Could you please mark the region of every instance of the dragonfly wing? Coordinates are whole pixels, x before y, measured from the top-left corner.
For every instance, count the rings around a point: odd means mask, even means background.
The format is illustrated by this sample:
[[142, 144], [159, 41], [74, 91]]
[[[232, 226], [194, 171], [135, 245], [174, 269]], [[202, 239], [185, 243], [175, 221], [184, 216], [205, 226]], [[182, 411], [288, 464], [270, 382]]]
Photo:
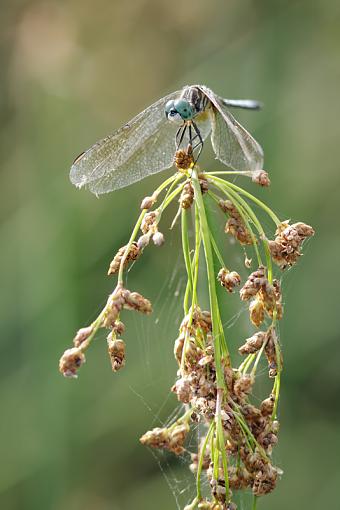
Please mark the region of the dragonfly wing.
[[201, 90], [207, 95], [214, 108], [214, 113], [212, 116], [212, 133], [211, 138], [214, 151], [218, 159], [228, 166], [235, 170], [246, 171], [254, 171], [262, 169], [263, 163], [263, 151], [261, 147], [245, 128], [242, 127], [231, 114], [221, 98], [214, 94], [208, 87], [200, 86]]
[[180, 92], [175, 92], [166, 96], [150, 106], [125, 125], [112, 134], [98, 142], [76, 159], [71, 168], [70, 179], [72, 183], [79, 187], [87, 186], [94, 193], [99, 194], [104, 193], [127, 186], [147, 176], [172, 166], [175, 149], [175, 135], [177, 127], [167, 120], [164, 110], [166, 102], [177, 97]]
[[138, 144], [134, 151], [112, 171], [112, 167], [105, 173], [89, 183], [88, 187], [90, 191], [96, 194], [102, 194], [125, 187], [133, 183], [141, 180], [148, 176], [169, 168], [173, 165], [176, 146], [175, 143], [175, 135], [178, 127], [166, 119], [163, 111], [164, 119], [158, 126], [158, 130], [144, 140], [143, 144]]

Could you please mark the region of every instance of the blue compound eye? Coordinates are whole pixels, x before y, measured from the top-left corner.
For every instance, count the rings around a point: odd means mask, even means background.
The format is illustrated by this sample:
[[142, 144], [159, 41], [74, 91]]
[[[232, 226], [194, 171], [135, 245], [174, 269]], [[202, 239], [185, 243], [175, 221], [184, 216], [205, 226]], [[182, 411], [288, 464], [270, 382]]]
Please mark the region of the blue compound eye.
[[193, 118], [193, 111], [192, 107], [188, 101], [184, 99], [179, 99], [175, 101], [174, 102], [174, 107], [182, 118], [184, 120], [188, 120]]
[[170, 112], [170, 111], [174, 110], [174, 100], [170, 100], [166, 103], [165, 108], [165, 112], [167, 116]]

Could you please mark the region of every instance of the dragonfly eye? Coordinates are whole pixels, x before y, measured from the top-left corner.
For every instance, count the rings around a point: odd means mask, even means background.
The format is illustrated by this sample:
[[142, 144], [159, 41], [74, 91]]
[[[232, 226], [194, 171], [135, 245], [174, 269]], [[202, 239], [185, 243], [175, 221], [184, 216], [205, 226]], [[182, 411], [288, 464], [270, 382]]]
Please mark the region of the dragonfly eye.
[[188, 120], [193, 118], [193, 109], [191, 105], [187, 100], [183, 99], [179, 99], [175, 101], [174, 102], [174, 107], [182, 118], [184, 120]]
[[171, 111], [174, 110], [174, 100], [170, 100], [166, 103], [165, 108], [165, 113], [167, 117]]

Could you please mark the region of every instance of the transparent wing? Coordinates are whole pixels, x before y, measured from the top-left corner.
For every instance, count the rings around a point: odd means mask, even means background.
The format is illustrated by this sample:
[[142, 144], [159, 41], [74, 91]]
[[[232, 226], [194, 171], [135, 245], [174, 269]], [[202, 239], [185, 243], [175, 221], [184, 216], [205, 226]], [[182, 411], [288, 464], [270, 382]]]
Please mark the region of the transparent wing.
[[147, 176], [161, 171], [172, 166], [175, 149], [175, 136], [178, 126], [168, 121], [165, 115], [164, 109], [166, 102], [179, 96], [178, 91], [166, 96], [150, 106], [125, 125], [109, 136], [99, 141], [75, 160], [71, 168], [70, 175], [71, 182], [79, 187], [87, 186], [94, 194], [100, 194], [122, 188], [142, 179]]
[[206, 94], [214, 108], [214, 113], [212, 116], [212, 133], [211, 138], [214, 151], [218, 159], [228, 166], [235, 170], [246, 171], [253, 171], [262, 169], [263, 163], [263, 151], [260, 145], [256, 141], [236, 120], [230, 113], [227, 108], [222, 99], [206, 87], [200, 86], [201, 90]]

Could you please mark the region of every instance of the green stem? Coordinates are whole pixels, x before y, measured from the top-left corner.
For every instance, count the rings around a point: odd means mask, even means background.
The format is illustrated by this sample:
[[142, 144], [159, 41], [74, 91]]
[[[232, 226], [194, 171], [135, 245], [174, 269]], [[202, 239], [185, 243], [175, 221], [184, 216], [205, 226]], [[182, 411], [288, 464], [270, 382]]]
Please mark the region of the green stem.
[[[258, 264], [262, 266], [262, 261], [261, 256], [259, 252], [257, 244], [257, 240], [254, 235], [253, 230], [248, 220], [247, 216], [243, 207], [239, 199], [238, 195], [231, 190], [228, 191], [218, 185], [216, 185], [234, 204], [244, 223], [251, 236], [253, 246], [258, 260]], [[218, 204], [219, 201], [219, 197], [210, 191], [211, 195]]]
[[143, 209], [136, 223], [131, 235], [120, 263], [118, 277], [118, 285], [123, 285], [123, 276], [124, 266], [125, 262], [130, 250], [131, 246], [135, 239], [138, 233], [140, 226], [147, 211], [146, 209]]
[[[249, 217], [253, 222], [257, 230], [262, 241], [267, 263], [268, 280], [272, 284], [272, 264], [268, 241], [266, 235], [262, 226], [256, 215], [252, 209], [246, 201], [237, 193], [232, 189], [235, 186], [224, 180], [218, 178], [219, 184], [215, 184], [220, 190], [228, 195], [228, 191], [234, 198], [234, 200], [232, 200], [235, 204], [235, 201], [239, 203], [247, 213]], [[254, 246], [255, 250], [257, 251], [257, 246]], [[240, 190], [243, 188], [236, 187]], [[249, 223], [248, 226], [249, 229]]]
[[228, 182], [223, 179], [214, 176], [210, 176], [212, 180], [224, 184], [227, 182], [228, 186], [229, 186], [239, 193], [243, 194], [245, 196], [251, 200], [255, 203], [267, 213], [276, 225], [276, 226], [280, 226], [281, 222], [274, 212], [264, 203], [256, 197], [242, 188], [228, 181]]
[[199, 501], [202, 497], [201, 490], [201, 475], [205, 452], [209, 441], [211, 436], [213, 433], [215, 427], [215, 423], [216, 422], [212, 421], [209, 428], [201, 449], [199, 459], [197, 473], [196, 481], [197, 493], [197, 498]]
[[189, 290], [190, 290], [192, 294], [193, 284], [192, 269], [190, 255], [190, 249], [188, 233], [188, 229], [187, 216], [188, 212], [186, 209], [182, 209], [181, 217], [182, 235], [182, 247], [185, 264], [188, 277]]
[[252, 510], [256, 510], [257, 506], [257, 498], [258, 500], [257, 496], [254, 495], [253, 498]]
[[196, 170], [193, 168], [192, 175], [192, 179], [199, 218], [206, 262], [208, 278], [209, 294], [212, 323], [212, 329], [215, 355], [216, 371], [217, 389], [221, 388], [226, 390], [221, 360], [220, 331], [220, 316], [216, 291], [216, 282], [213, 258], [209, 228], [206, 215], [205, 207], [197, 174]]

